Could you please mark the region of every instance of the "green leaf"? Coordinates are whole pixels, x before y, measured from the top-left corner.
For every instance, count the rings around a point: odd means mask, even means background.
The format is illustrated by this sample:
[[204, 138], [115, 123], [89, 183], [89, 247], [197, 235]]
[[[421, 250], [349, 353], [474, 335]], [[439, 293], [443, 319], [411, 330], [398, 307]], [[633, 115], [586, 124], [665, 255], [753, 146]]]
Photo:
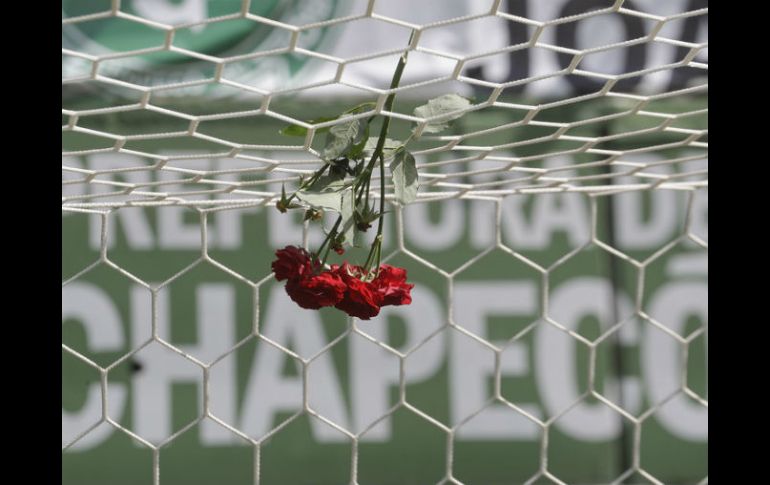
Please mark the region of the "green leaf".
[[[306, 123], [315, 125], [326, 122], [335, 120], [347, 114], [357, 114], [368, 111], [376, 107], [376, 102], [365, 102], [347, 110], [341, 115], [330, 117], [321, 117], [306, 121]], [[278, 131], [279, 133], [286, 136], [306, 136], [308, 129], [302, 126], [294, 124], [291, 124]], [[329, 126], [316, 129], [316, 133], [322, 133], [329, 132], [335, 126]]]
[[331, 210], [339, 213], [341, 211], [342, 201], [342, 192], [336, 191], [313, 192], [307, 191], [298, 191], [297, 196], [300, 200], [314, 207]]
[[[299, 125], [292, 124], [285, 127], [279, 131], [280, 134], [288, 136], [306, 136], [308, 129]], [[307, 123], [315, 125], [321, 123], [329, 121], [335, 120], [339, 117], [322, 117], [311, 120], [308, 120]], [[316, 129], [316, 133], [321, 133], [329, 131], [331, 127], [326, 127], [322, 128]]]
[[[386, 138], [383, 148], [383, 154], [385, 158], [390, 158], [395, 150], [399, 149], [404, 143], [400, 141]], [[376, 148], [379, 137], [369, 137], [366, 142], [362, 152], [365, 158], [370, 158], [373, 154]]]
[[353, 145], [349, 151], [348, 155], [350, 159], [359, 159], [364, 152], [365, 147], [368, 141], [369, 131], [369, 124], [364, 122], [364, 131], [358, 142]]
[[302, 201], [314, 207], [321, 208], [339, 213], [342, 217], [339, 232], [345, 234], [345, 241], [352, 244], [354, 240], [355, 222], [354, 214], [355, 210], [354, 192], [350, 186], [338, 181], [328, 185], [327, 190], [319, 192], [303, 191], [297, 192], [297, 197]]
[[390, 166], [395, 193], [396, 198], [401, 204], [405, 205], [415, 201], [419, 185], [415, 159], [411, 153], [405, 150], [400, 150], [396, 155]]
[[345, 111], [344, 114], [356, 114], [367, 111], [376, 107], [376, 102], [365, 102]]
[[[297, 197], [302, 201], [314, 207], [328, 209], [340, 213], [342, 204], [341, 199], [343, 193], [352, 191], [352, 187], [350, 183], [346, 183], [342, 180], [338, 180], [327, 183], [319, 190], [304, 189], [297, 192]], [[312, 187], [318, 187], [314, 183]], [[316, 183], [321, 182], [320, 178]]]
[[342, 176], [335, 174], [328, 174], [320, 177], [312, 184], [306, 189], [306, 193], [321, 192], [327, 190], [341, 190], [341, 187], [336, 186], [336, 183], [344, 179], [344, 173]]
[[415, 108], [414, 115], [425, 119], [440, 117], [440, 120], [433, 121], [429, 121], [422, 132], [426, 133], [437, 133], [449, 127], [451, 121], [459, 118], [464, 115], [466, 109], [471, 106], [471, 102], [467, 99], [456, 94], [447, 94], [436, 98], [429, 100], [427, 104]]
[[362, 120], [355, 120], [348, 122], [332, 126], [327, 136], [327, 141], [323, 153], [323, 158], [327, 160], [331, 160], [339, 157], [347, 153], [355, 144], [359, 143], [364, 136], [366, 122]]

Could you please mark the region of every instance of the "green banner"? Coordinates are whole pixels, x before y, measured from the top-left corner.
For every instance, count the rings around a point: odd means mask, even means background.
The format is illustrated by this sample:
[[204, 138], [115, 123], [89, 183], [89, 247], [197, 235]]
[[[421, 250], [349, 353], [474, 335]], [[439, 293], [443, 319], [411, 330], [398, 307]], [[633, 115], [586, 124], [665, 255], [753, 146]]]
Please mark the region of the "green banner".
[[[707, 264], [705, 250], [684, 236], [687, 232], [707, 240], [707, 191], [656, 190], [599, 197], [570, 193], [509, 196], [501, 200], [499, 226], [496, 201], [458, 200], [412, 205], [386, 216], [385, 251], [391, 264], [406, 267], [415, 286], [411, 306], [384, 308], [380, 316], [356, 327], [405, 355], [403, 359], [348, 329], [346, 317], [338, 310], [302, 311], [287, 298], [282, 285], [269, 277], [274, 249], [302, 242], [301, 214], [284, 215], [270, 207], [216, 211], [206, 215], [208, 261], [201, 260], [201, 213], [184, 207], [122, 208], [106, 216], [64, 212], [62, 222], [62, 278], [73, 279], [63, 287], [62, 342], [105, 368], [157, 335], [210, 367], [209, 371], [154, 341], [108, 371], [108, 417], [149, 442], [165, 443], [158, 454], [161, 484], [251, 483], [258, 472], [264, 484], [350, 483], [352, 456], [356, 455], [359, 484], [436, 484], [445, 477], [450, 458], [453, 476], [464, 483], [495, 484], [524, 483], [546, 462], [549, 472], [567, 483], [609, 483], [632, 467], [637, 441], [641, 468], [665, 483], [696, 483], [707, 475], [707, 408], [680, 390], [684, 372], [692, 394], [706, 397]], [[150, 449], [108, 423], [102, 423], [63, 454], [63, 484], [152, 484], [153, 455]], [[102, 410], [99, 371], [62, 351], [62, 439], [64, 444], [100, 421]], [[174, 180], [167, 173], [151, 170], [152, 161], [131, 154], [106, 152], [66, 158], [65, 165], [103, 171], [98, 179], [142, 183]], [[199, 154], [200, 158], [168, 162], [173, 166], [206, 171], [253, 167], [259, 162], [208, 157], [216, 147], [182, 139], [129, 141], [124, 148], [167, 154]], [[297, 140], [276, 135], [282, 125], [265, 116], [203, 123], [198, 131], [241, 143], [289, 145]], [[174, 123], [145, 113], [127, 112], [81, 119], [79, 124], [122, 134], [177, 131]], [[516, 120], [509, 110], [484, 110], [460, 119], [454, 129], [464, 134]], [[542, 128], [529, 126], [468, 139], [468, 146], [496, 145], [537, 136]], [[617, 150], [664, 144], [683, 138], [658, 132], [603, 146]], [[576, 120], [611, 106], [598, 102], [591, 105], [545, 111], [543, 120]], [[208, 382], [210, 412], [223, 423], [263, 442], [259, 452], [225, 426], [208, 418], [189, 426], [203, 414], [203, 381]], [[496, 155], [521, 157], [564, 150], [566, 142], [522, 146]], [[284, 112], [307, 118], [340, 112], [340, 105], [288, 106]], [[600, 159], [597, 155], [547, 157], [528, 165], [553, 168]], [[698, 155], [694, 149], [671, 147], [638, 155], [637, 162]], [[494, 162], [482, 160], [442, 168], [441, 163], [424, 167], [422, 174], [482, 170]], [[100, 147], [101, 139], [64, 133], [65, 150]], [[683, 164], [661, 165], [651, 172], [696, 171], [703, 163], [696, 159]], [[656, 106], [673, 112], [704, 107], [704, 99]], [[451, 179], [458, 183], [482, 183], [495, 177], [476, 173]], [[553, 176], [597, 175], [606, 167], [555, 172]], [[99, 261], [103, 220], [107, 220], [107, 263]], [[303, 373], [307, 373], [307, 405], [325, 419], [299, 412], [303, 409]], [[278, 150], [260, 155], [275, 159], [303, 158], [296, 152]], [[609, 133], [628, 132], [642, 128], [614, 121]], [[324, 420], [360, 436], [357, 451], [347, 436]], [[445, 155], [418, 158], [418, 165], [460, 157]], [[447, 324], [455, 324], [503, 351], [499, 352]], [[312, 361], [305, 367], [279, 347]], [[600, 127], [587, 126], [580, 133], [598, 137]], [[323, 234], [314, 226], [309, 240], [317, 245]], [[350, 251], [343, 257], [359, 261], [364, 249]], [[192, 189], [192, 185], [164, 186], [166, 192]], [[590, 242], [593, 225], [599, 240], [614, 249]], [[452, 441], [437, 423], [455, 430]], [[400, 378], [404, 383], [404, 403], [400, 407]], [[407, 124], [394, 123], [396, 132], [408, 130]], [[592, 388], [612, 405], [588, 394]], [[646, 319], [634, 312], [639, 301]], [[635, 473], [627, 483], [645, 480]], [[95, 185], [93, 191], [116, 190]], [[499, 365], [502, 380], [493, 379]]]

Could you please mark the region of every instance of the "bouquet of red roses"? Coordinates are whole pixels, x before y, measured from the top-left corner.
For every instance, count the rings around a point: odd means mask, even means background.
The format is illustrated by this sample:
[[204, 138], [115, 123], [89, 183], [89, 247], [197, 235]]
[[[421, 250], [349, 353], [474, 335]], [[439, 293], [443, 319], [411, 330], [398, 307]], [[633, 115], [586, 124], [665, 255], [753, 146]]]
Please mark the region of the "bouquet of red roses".
[[385, 264], [380, 265], [376, 270], [366, 272], [362, 266], [349, 265], [346, 261], [341, 265], [332, 265], [327, 270], [304, 249], [293, 246], [289, 246], [276, 252], [277, 259], [272, 263], [272, 268], [278, 281], [286, 280], [286, 292], [301, 308], [312, 309], [333, 306], [353, 316], [366, 320], [377, 315], [381, 307], [389, 305], [403, 305], [411, 303], [410, 291], [414, 285], [406, 282], [406, 270]]
[[[319, 221], [326, 210], [339, 214], [336, 221], [317, 251], [311, 253], [302, 248], [289, 246], [276, 252], [277, 259], [271, 265], [278, 281], [286, 281], [286, 292], [301, 308], [312, 309], [333, 306], [353, 316], [366, 320], [377, 315], [381, 307], [389, 305], [403, 305], [411, 303], [410, 290], [415, 286], [406, 282], [406, 270], [381, 263], [382, 236], [385, 193], [385, 162], [389, 162], [395, 200], [402, 205], [410, 204], [417, 198], [418, 180], [415, 158], [407, 149], [408, 143], [426, 133], [437, 133], [447, 128], [452, 120], [459, 118], [471, 105], [469, 100], [454, 94], [442, 95], [413, 110], [417, 120], [411, 134], [405, 141], [387, 138], [391, 117], [383, 116], [378, 137], [369, 137], [370, 127], [383, 111], [392, 113], [395, 94], [392, 90], [380, 111], [374, 102], [361, 104], [335, 117], [325, 117], [289, 126], [280, 131], [283, 135], [304, 136], [327, 132], [326, 144], [320, 155], [323, 161], [322, 166], [307, 178], [300, 178], [298, 189], [288, 196], [284, 187], [275, 205], [281, 213], [291, 209], [305, 209], [305, 220]], [[326, 265], [331, 250], [344, 255], [346, 245], [351, 245], [357, 232], [366, 232], [376, 220], [377, 232], [363, 265], [337, 264]], [[379, 166], [379, 210], [369, 201], [372, 173]], [[405, 52], [399, 60], [391, 84], [391, 90], [397, 89], [406, 61]]]

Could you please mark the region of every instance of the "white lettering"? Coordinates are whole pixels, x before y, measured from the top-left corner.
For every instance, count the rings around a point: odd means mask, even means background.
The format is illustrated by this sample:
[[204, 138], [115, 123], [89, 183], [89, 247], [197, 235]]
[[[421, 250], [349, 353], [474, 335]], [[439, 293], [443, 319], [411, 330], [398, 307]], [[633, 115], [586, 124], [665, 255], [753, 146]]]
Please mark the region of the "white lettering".
[[[133, 378], [133, 421], [138, 434], [151, 441], [159, 441], [171, 435], [171, 387], [173, 383], [187, 382], [197, 384], [202, 383], [202, 368], [161, 345], [153, 343], [137, 354], [144, 369]], [[229, 284], [217, 283], [213, 284], [202, 284], [196, 288], [196, 308], [198, 336], [198, 345], [175, 345], [183, 351], [204, 362], [209, 362], [234, 345], [234, 317], [235, 301], [234, 288]], [[216, 364], [209, 383], [212, 413], [226, 422], [235, 423], [236, 404], [233, 393], [236, 384], [234, 359], [224, 359]], [[131, 292], [131, 303], [133, 339], [134, 347], [143, 344], [151, 335], [151, 300], [149, 291], [136, 285]], [[201, 426], [201, 440], [208, 445], [223, 445], [233, 443], [236, 438], [228, 431], [211, 420], [204, 420]], [[169, 291], [158, 291], [155, 311], [159, 336], [165, 340], [170, 341]]]
[[[82, 183], [74, 184], [64, 184], [64, 181], [81, 180], [86, 176], [83, 174], [66, 170], [62, 170], [62, 197], [66, 197], [80, 195], [87, 185]], [[82, 169], [83, 165], [79, 157], [71, 156], [62, 156], [62, 166], [71, 168]], [[68, 211], [67, 211], [62, 211], [62, 217], [73, 213]]]
[[[487, 282], [483, 283], [465, 283], [456, 285], [453, 304], [454, 318], [457, 324], [483, 339], [487, 336], [485, 317], [492, 315], [534, 315], [537, 307], [536, 289], [532, 282]], [[491, 391], [488, 387], [489, 379], [495, 372], [493, 351], [460, 332], [453, 331], [450, 361], [450, 412], [454, 424], [466, 418], [483, 407], [491, 395]], [[494, 403], [459, 429], [458, 436], [467, 439], [499, 440], [514, 439], [533, 439], [539, 435], [539, 426], [521, 414], [512, 414], [511, 409], [501, 404]], [[500, 366], [502, 375], [522, 376], [529, 372], [527, 347], [521, 341], [506, 345], [506, 350], [502, 353]], [[535, 404], [517, 403], [523, 410], [537, 417], [542, 415]], [[507, 426], [500, 426], [501, 422], [511, 423]], [[504, 342], [490, 342], [501, 346]]]
[[691, 232], [698, 236], [703, 240], [708, 241], [708, 189], [702, 189], [695, 192], [690, 215], [691, 216], [690, 227]]
[[[114, 247], [116, 239], [116, 222], [121, 221], [126, 242], [131, 249], [152, 249], [155, 241], [146, 213], [142, 208], [121, 208], [110, 215], [109, 219], [111, 226], [108, 232], [107, 243], [108, 248]], [[116, 153], [101, 153], [91, 155], [88, 159], [90, 170], [106, 170], [141, 165], [141, 158], [132, 155]], [[94, 214], [90, 216], [89, 233], [89, 241], [92, 249], [99, 249], [101, 242], [101, 215]], [[121, 173], [120, 177], [133, 184], [145, 184], [150, 182], [150, 172], [141, 170]], [[93, 193], [117, 192], [119, 188], [101, 184], [91, 184]], [[116, 177], [112, 174], [100, 174], [96, 180], [111, 181]], [[110, 200], [118, 200], [117, 197]]]
[[[199, 213], [191, 209], [180, 207], [158, 207], [157, 212], [157, 233], [159, 246], [164, 249], [200, 249], [201, 243], [201, 236], [200, 217]], [[207, 159], [184, 160], [184, 168], [203, 171], [211, 169], [211, 162]], [[181, 184], [162, 185], [161, 191], [172, 193], [183, 192], [186, 188]], [[160, 171], [158, 180], [165, 181], [172, 180], [180, 176], [176, 173]]]
[[403, 210], [405, 238], [420, 248], [436, 251], [443, 250], [455, 246], [462, 236], [465, 229], [465, 209], [461, 200], [451, 200], [443, 202], [440, 206], [433, 204], [433, 208], [437, 208], [440, 213], [440, 219], [436, 222], [431, 221], [429, 213], [431, 204], [413, 204]]
[[[350, 339], [351, 363], [349, 367], [351, 383], [351, 396], [353, 415], [356, 428], [359, 432], [383, 415], [394, 403], [390, 403], [390, 392], [399, 382], [398, 358], [394, 354], [359, 336], [355, 336]], [[366, 326], [365, 333], [379, 340], [388, 343], [388, 317], [400, 317], [406, 325], [406, 336], [404, 344], [397, 349], [403, 353], [416, 346], [431, 334], [445, 319], [440, 303], [433, 293], [423, 287], [415, 287], [412, 291], [413, 302], [407, 306], [391, 306], [382, 308], [380, 315]], [[446, 346], [444, 334], [440, 334], [427, 342], [407, 358], [405, 382], [410, 383], [420, 382], [433, 376], [441, 366]], [[391, 438], [391, 421], [387, 418], [370, 430], [361, 438], [365, 441], [386, 441]]]
[[484, 249], [494, 244], [498, 228], [496, 226], [496, 204], [488, 201], [473, 200], [468, 202], [469, 206], [469, 243], [476, 249]]
[[[649, 401], [653, 403], [660, 402], [681, 388], [682, 362], [682, 345], [669, 335], [647, 324], [641, 356], [643, 375], [648, 387]], [[708, 317], [708, 291], [705, 283], [682, 282], [668, 284], [658, 290], [650, 304], [650, 315], [677, 333], [682, 334], [689, 317], [696, 316], [705, 322]], [[696, 441], [706, 441], [708, 436], [708, 409], [693, 401], [684, 394], [680, 393], [662, 407], [655, 415], [668, 430], [681, 439]]]
[[[543, 404], [550, 415], [555, 415], [563, 411], [580, 398], [581, 394], [578, 390], [575, 368], [576, 364], [576, 340], [551, 324], [545, 323], [538, 326], [535, 343], [536, 379]], [[584, 277], [570, 280], [556, 288], [552, 293], [550, 303], [550, 317], [565, 327], [574, 330], [582, 318], [590, 315], [597, 317], [602, 324], [612, 321], [612, 307], [613, 289], [607, 280], [593, 277]], [[588, 441], [607, 441], [617, 436], [621, 429], [621, 417], [605, 405], [600, 403], [593, 405], [581, 402], [556, 421], [558, 427], [576, 439]]]
[[[531, 219], [531, 229], [526, 238], [526, 242], [522, 241], [527, 247], [546, 248], [552, 241], [554, 231], [565, 231], [571, 247], [577, 247], [589, 240], [590, 230], [590, 223], [584, 195], [575, 193], [569, 194], [540, 194], [534, 198]], [[519, 233], [520, 238], [524, 234]]]
[[[96, 352], [111, 352], [123, 350], [125, 344], [122, 322], [118, 311], [107, 294], [99, 288], [89, 283], [73, 282], [62, 288], [62, 321], [74, 320], [83, 325], [88, 341], [89, 350]], [[100, 383], [91, 383], [88, 388], [85, 403], [79, 411], [74, 412], [62, 410], [62, 446], [102, 418], [102, 408]], [[109, 414], [113, 419], [120, 419], [124, 412], [127, 394], [124, 384], [110, 383], [107, 387]], [[114, 431], [115, 427], [102, 425], [94, 429], [83, 437], [68, 449], [82, 451], [94, 448], [105, 441]]]
[[[645, 249], [665, 243], [667, 239], [671, 237], [676, 228], [681, 210], [671, 210], [681, 206], [683, 198], [673, 190], [656, 190], [652, 191], [631, 191], [616, 195], [617, 210], [614, 211], [614, 222], [617, 229], [616, 234], [618, 245], [624, 249]], [[632, 177], [618, 177], [618, 183], [637, 184], [638, 180]], [[648, 170], [657, 173], [670, 173], [664, 166], [659, 166], [654, 170]], [[649, 215], [645, 217], [644, 207], [649, 208]], [[653, 161], [648, 157], [637, 157], [646, 161]]]
[[[287, 355], [271, 345], [261, 342], [249, 374], [250, 378], [246, 387], [240, 428], [251, 436], [260, 437], [272, 429], [275, 413], [282, 411], [297, 411], [302, 409], [302, 385], [301, 366], [297, 363], [298, 377], [283, 376], [281, 371]], [[290, 341], [295, 351], [304, 357], [309, 357], [323, 347], [325, 341], [321, 319], [317, 312], [300, 309], [285, 293], [281, 285], [274, 285], [271, 289], [262, 332], [275, 342], [288, 348]], [[324, 416], [347, 429], [348, 421], [339, 381], [330, 354], [326, 352], [316, 358], [309, 366], [308, 375], [308, 400], [310, 406]], [[313, 434], [320, 442], [345, 442], [347, 438], [320, 421], [311, 420]]]

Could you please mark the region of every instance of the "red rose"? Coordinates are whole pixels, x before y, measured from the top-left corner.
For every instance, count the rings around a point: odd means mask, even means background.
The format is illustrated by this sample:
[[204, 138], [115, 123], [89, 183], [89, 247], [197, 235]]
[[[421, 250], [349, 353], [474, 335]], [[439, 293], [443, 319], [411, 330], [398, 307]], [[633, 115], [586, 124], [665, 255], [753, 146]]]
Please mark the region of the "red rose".
[[290, 298], [301, 307], [307, 309], [317, 309], [328, 306], [333, 306], [341, 301], [346, 291], [346, 286], [339, 275], [327, 271], [316, 275], [311, 275], [300, 278], [289, 279], [286, 285], [286, 291]]
[[287, 246], [286, 248], [276, 251], [277, 260], [273, 261], [272, 265], [272, 269], [278, 281], [296, 279], [305, 276], [311, 275], [313, 271], [313, 267], [310, 256], [304, 248], [300, 248], [293, 246]]
[[370, 282], [365, 282], [356, 278], [351, 278], [347, 283], [347, 287], [343, 299], [334, 306], [350, 315], [365, 320], [367, 320], [379, 314], [381, 297], [377, 291]]
[[343, 298], [334, 306], [350, 315], [365, 320], [378, 315], [380, 308], [382, 298], [376, 287], [371, 283], [359, 279], [363, 271], [361, 267], [357, 266], [351, 266], [345, 263], [341, 266], [333, 265], [332, 270], [343, 280], [347, 287]]
[[406, 283], [407, 273], [405, 269], [391, 266], [386, 264], [381, 264], [378, 276], [371, 282], [381, 296], [382, 300], [381, 306], [392, 305], [403, 305], [410, 304], [412, 300], [410, 291], [415, 285]]

